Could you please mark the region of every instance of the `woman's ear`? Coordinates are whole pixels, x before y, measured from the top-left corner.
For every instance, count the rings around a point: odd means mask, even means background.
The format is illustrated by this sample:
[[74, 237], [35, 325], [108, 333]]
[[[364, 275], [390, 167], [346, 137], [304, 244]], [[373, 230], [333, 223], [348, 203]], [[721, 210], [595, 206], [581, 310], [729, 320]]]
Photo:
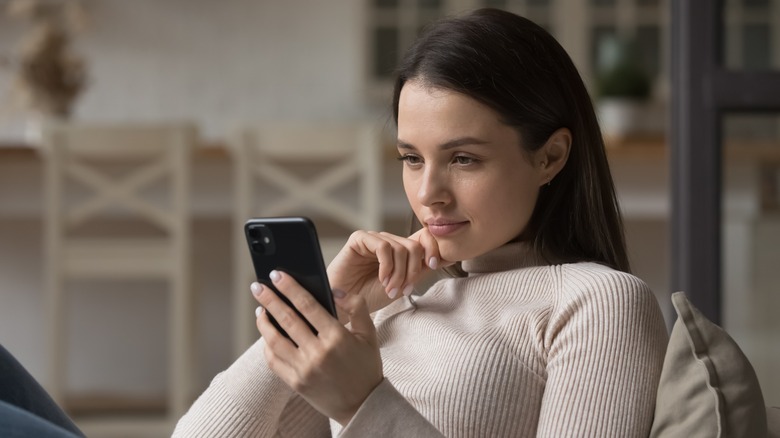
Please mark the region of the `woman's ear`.
[[572, 136], [570, 130], [564, 127], [557, 130], [549, 137], [547, 141], [535, 154], [535, 162], [541, 178], [539, 182], [540, 186], [550, 183], [566, 164], [570, 151], [572, 140]]

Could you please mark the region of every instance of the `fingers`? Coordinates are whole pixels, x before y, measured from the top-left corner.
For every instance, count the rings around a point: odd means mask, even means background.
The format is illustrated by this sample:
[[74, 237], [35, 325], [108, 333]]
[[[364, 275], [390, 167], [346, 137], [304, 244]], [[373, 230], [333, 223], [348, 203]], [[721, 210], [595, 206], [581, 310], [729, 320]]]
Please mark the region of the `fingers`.
[[439, 265], [440, 256], [437, 242], [425, 227], [410, 235], [408, 239], [416, 242], [423, 248], [424, 252], [423, 258], [426, 266], [433, 270], [437, 269]]
[[422, 228], [410, 236], [409, 239], [416, 241], [425, 249], [425, 262], [428, 267], [433, 270], [453, 265], [455, 263], [442, 258], [439, 251], [438, 243], [436, 240], [427, 228]]
[[394, 280], [393, 275], [396, 266], [400, 266], [405, 260], [405, 255], [401, 254], [397, 254], [399, 249], [390, 240], [381, 237], [378, 233], [370, 232], [363, 236], [361, 243], [371, 252], [374, 253], [379, 264], [378, 273], [378, 279], [390, 297], [395, 299], [395, 294], [389, 293], [392, 291], [397, 292], [397, 274]]
[[[415, 282], [419, 280], [424, 270], [428, 269], [424, 262], [425, 250], [417, 241], [383, 232], [379, 233], [372, 232], [368, 235], [376, 241], [372, 244], [377, 248], [378, 260], [380, 264], [379, 279], [389, 297], [393, 299], [403, 295], [411, 295]], [[382, 257], [378, 257], [381, 252]]]
[[272, 271], [269, 276], [277, 289], [289, 299], [293, 307], [298, 310], [311, 325], [315, 327], [318, 331], [335, 322], [334, 318], [316, 299], [311, 292], [307, 290], [297, 282], [295, 278], [283, 271]]
[[382, 254], [378, 259], [380, 263], [380, 270], [379, 277], [389, 297], [393, 299], [402, 294], [407, 296], [412, 292], [414, 284], [422, 277], [426, 270], [434, 270], [452, 265], [455, 263], [444, 259], [440, 255], [438, 243], [434, 237], [427, 228], [422, 228], [407, 238], [383, 232], [379, 233], [366, 233], [387, 243], [375, 243], [374, 245], [386, 245], [376, 250]]
[[309, 292], [304, 289], [291, 277], [287, 274], [275, 271], [270, 275], [276, 287], [291, 303], [292, 307], [286, 303], [275, 293], [268, 286], [253, 282], [252, 289], [253, 295], [297, 345], [311, 341], [315, 336], [302, 317], [296, 313], [293, 307], [299, 311], [315, 328], [322, 323], [322, 313], [330, 317], [324, 309], [314, 299]]
[[335, 287], [341, 287], [349, 292], [354, 285], [345, 280], [355, 276], [370, 275], [355, 283], [362, 285], [375, 275], [386, 295], [392, 300], [404, 295], [411, 295], [415, 283], [419, 281], [429, 269], [436, 269], [452, 263], [442, 261], [437, 242], [425, 227], [408, 238], [382, 232], [358, 231], [352, 234], [344, 250], [340, 251], [338, 263], [334, 262], [328, 267], [332, 282], [335, 277]]
[[285, 337], [274, 327], [269, 318], [268, 313], [262, 307], [258, 307], [256, 314], [256, 325], [260, 333], [266, 344], [266, 358], [269, 364], [272, 368], [276, 368], [279, 364], [274, 362], [280, 361], [288, 365], [288, 361], [297, 356], [297, 349], [294, 343], [289, 339]]
[[359, 295], [347, 294], [341, 291], [336, 294], [334, 290], [334, 296], [337, 306], [343, 310], [348, 315], [351, 326], [352, 333], [361, 337], [370, 343], [371, 345], [378, 346], [376, 330], [370, 315], [365, 299]]
[[402, 254], [404, 257], [401, 263], [395, 263], [393, 272], [387, 285], [389, 298], [394, 298], [400, 294], [407, 296], [411, 294], [414, 285], [426, 268], [424, 260], [425, 256], [425, 250], [418, 242], [405, 238], [387, 233], [380, 233], [380, 236], [393, 242], [398, 249], [397, 254]]

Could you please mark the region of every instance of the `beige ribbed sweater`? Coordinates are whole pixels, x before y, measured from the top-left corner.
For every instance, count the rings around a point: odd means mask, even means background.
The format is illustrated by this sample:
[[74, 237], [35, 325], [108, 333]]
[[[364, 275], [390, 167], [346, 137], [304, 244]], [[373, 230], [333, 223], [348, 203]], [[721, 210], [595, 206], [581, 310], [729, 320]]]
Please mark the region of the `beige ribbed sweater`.
[[417, 437], [432, 436], [465, 437], [541, 436], [648, 437], [653, 415], [656, 390], [668, 337], [657, 302], [647, 286], [638, 278], [591, 262], [540, 267], [521, 244], [509, 244], [477, 259], [462, 263], [468, 278], [441, 280], [413, 302], [401, 299], [375, 315], [386, 379], [374, 390], [344, 430], [311, 408], [267, 369], [263, 356], [264, 345], [261, 339], [225, 371], [217, 376], [178, 424], [174, 436], [231, 437], [268, 436]]

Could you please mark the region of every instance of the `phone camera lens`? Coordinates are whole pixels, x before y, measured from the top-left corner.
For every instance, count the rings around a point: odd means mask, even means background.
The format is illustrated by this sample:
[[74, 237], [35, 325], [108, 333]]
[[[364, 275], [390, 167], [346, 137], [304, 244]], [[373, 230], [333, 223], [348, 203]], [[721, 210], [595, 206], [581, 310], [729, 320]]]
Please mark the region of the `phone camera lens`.
[[248, 233], [248, 234], [251, 238], [255, 238], [259, 237], [259, 230], [256, 228], [249, 228]]
[[261, 254], [265, 253], [265, 246], [262, 242], [258, 241], [253, 241], [251, 244], [252, 250], [257, 253], [261, 253]]

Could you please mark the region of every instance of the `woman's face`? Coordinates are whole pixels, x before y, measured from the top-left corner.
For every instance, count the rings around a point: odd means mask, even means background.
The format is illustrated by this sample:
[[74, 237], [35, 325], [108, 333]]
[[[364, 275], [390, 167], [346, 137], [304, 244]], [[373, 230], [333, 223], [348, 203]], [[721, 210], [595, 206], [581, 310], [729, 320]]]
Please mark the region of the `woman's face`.
[[535, 166], [523, 151], [517, 131], [501, 122], [498, 113], [470, 97], [445, 89], [427, 87], [411, 80], [403, 86], [400, 96], [398, 114], [398, 151], [403, 160], [403, 179], [406, 195], [416, 216], [437, 240], [441, 256], [447, 261], [461, 261], [479, 256], [508, 242], [521, 234], [531, 217], [544, 176], [540, 166]]

